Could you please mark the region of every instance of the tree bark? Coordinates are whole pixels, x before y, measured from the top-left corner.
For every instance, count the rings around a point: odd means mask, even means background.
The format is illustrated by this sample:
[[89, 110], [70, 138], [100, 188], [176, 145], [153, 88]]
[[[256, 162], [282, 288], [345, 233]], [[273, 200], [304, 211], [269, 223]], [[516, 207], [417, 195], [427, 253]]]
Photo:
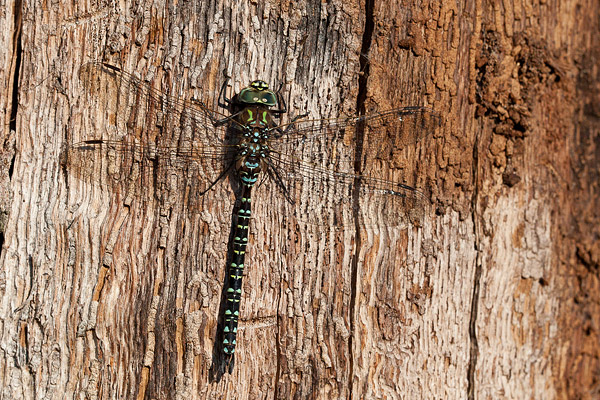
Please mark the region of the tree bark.
[[[600, 4], [591, 0], [530, 2], [332, 2], [177, 2], [19, 3], [3, 5], [0, 86], [3, 117], [0, 187], [1, 207], [0, 399], [67, 398], [206, 399], [307, 398], [592, 399], [600, 397], [600, 247], [599, 243], [600, 105]], [[214, 107], [225, 74], [232, 77], [230, 91], [237, 92], [255, 78], [265, 80], [276, 90], [280, 85], [290, 112], [285, 118], [308, 112], [311, 118], [328, 118], [412, 105], [430, 106], [442, 115], [443, 123], [432, 135], [376, 166], [363, 166], [366, 173], [403, 179], [425, 193], [431, 204], [422, 219], [408, 226], [377, 225], [336, 231], [297, 221], [271, 181], [255, 190], [234, 369], [231, 374], [221, 374], [217, 327], [227, 266], [234, 190], [228, 179], [206, 194], [202, 209], [190, 213], [185, 201], [194, 201], [194, 179], [149, 176], [164, 187], [115, 187], [99, 178], [110, 166], [106, 155], [77, 172], [61, 160], [67, 145], [84, 139], [115, 138], [115, 103], [86, 93], [79, 67], [92, 60], [103, 60], [133, 74], [155, 89], [185, 100], [198, 98]], [[298, 201], [308, 213], [323, 199], [304, 194]]]

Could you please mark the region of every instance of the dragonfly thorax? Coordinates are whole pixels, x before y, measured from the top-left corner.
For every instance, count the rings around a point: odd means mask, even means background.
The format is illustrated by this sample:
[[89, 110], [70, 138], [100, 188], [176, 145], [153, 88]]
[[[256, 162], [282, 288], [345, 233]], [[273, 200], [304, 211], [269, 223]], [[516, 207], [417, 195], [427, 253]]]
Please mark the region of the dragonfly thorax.
[[254, 129], [245, 131], [243, 139], [238, 146], [238, 157], [236, 165], [240, 178], [244, 184], [251, 186], [255, 183], [262, 168], [262, 164], [270, 152], [267, 142], [268, 136], [265, 129]]

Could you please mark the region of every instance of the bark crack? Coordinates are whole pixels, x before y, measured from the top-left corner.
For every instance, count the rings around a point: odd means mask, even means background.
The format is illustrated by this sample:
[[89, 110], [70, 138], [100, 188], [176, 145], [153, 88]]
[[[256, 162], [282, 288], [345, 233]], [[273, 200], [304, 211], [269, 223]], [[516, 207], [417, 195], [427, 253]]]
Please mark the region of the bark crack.
[[[18, 98], [19, 76], [22, 54], [22, 45], [21, 41], [22, 31], [22, 20], [21, 16], [22, 4], [21, 0], [16, 0], [15, 4], [14, 15], [13, 51], [12, 64], [13, 70], [11, 71], [12, 77], [12, 88], [11, 99], [12, 97], [9, 127], [9, 131], [16, 131], [16, 117], [18, 109]], [[9, 172], [9, 176], [12, 175], [12, 165], [14, 162], [14, 155], [13, 157], [13, 163], [11, 163], [11, 168]]]
[[478, 343], [476, 330], [476, 326], [478, 311], [478, 305], [480, 288], [481, 272], [481, 267], [480, 252], [477, 251], [476, 263], [473, 286], [473, 290], [471, 304], [471, 309], [469, 325], [470, 349], [468, 369], [468, 400], [474, 400], [475, 372], [477, 363], [478, 353]]
[[[13, 40], [13, 50], [10, 75], [12, 80], [12, 86], [10, 94], [11, 101], [10, 108], [10, 114], [8, 122], [8, 131], [2, 139], [0, 143], [0, 150], [12, 152], [8, 166], [7, 177], [9, 181], [0, 183], [2, 186], [6, 185], [5, 190], [10, 194], [9, 185], [14, 169], [15, 157], [14, 140], [13, 136], [16, 129], [16, 117], [18, 109], [18, 95], [22, 49], [21, 39], [22, 35], [22, 0], [16, 0], [14, 5]], [[2, 209], [0, 209], [0, 257], [1, 255], [5, 239], [4, 234], [5, 226], [8, 221], [10, 207], [7, 203], [2, 205]], [[0, 190], [5, 196], [4, 190]], [[6, 204], [6, 209], [3, 208]]]
[[[362, 241], [359, 223], [360, 219], [358, 214], [359, 190], [360, 182], [355, 181], [353, 196], [354, 211], [355, 237], [355, 252], [352, 262], [351, 291], [350, 310], [349, 312], [350, 332], [348, 344], [349, 358], [349, 373], [348, 377], [349, 387], [349, 398], [352, 398], [353, 391], [352, 380], [354, 373], [354, 368], [353, 339], [355, 332], [355, 327], [354, 318], [358, 296], [357, 289], [359, 256]], [[360, 54], [359, 64], [361, 73], [358, 80], [358, 85], [357, 103], [356, 108], [359, 115], [365, 115], [365, 103], [367, 95], [367, 83], [369, 75], [369, 63], [368, 56], [372, 41], [372, 36], [374, 29], [374, 0], [365, 0], [365, 23]], [[361, 174], [362, 167], [361, 163], [363, 148], [365, 128], [364, 123], [358, 123], [356, 133], [356, 153], [354, 169], [357, 176]]]
[[279, 296], [277, 296], [277, 311], [275, 326], [276, 324], [275, 337], [276, 359], [276, 365], [275, 382], [273, 394], [273, 398], [274, 400], [278, 398], [277, 395], [279, 387], [279, 381], [281, 377], [281, 364], [280, 360], [282, 356], [281, 343], [281, 339], [280, 328], [281, 330], [279, 312], [281, 305], [281, 298], [283, 294], [282, 287], [282, 279], [280, 279], [280, 290]]
[[471, 302], [471, 307], [469, 325], [470, 348], [467, 375], [468, 381], [467, 392], [469, 400], [474, 400], [475, 384], [475, 373], [479, 351], [476, 327], [478, 312], [478, 307], [482, 269], [481, 263], [480, 238], [480, 231], [477, 219], [477, 215], [482, 215], [477, 212], [478, 186], [478, 145], [479, 141], [476, 136], [473, 152], [473, 164], [474, 162], [473, 174], [474, 190], [471, 202], [471, 215], [474, 232], [474, 245], [476, 253], [475, 269], [473, 280], [473, 288]]

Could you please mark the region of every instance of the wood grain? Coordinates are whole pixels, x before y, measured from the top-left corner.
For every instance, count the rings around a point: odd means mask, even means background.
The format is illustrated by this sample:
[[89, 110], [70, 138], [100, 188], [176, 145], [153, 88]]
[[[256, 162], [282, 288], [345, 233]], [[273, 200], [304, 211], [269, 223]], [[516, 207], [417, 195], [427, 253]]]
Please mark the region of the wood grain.
[[[322, 2], [103, 2], [21, 3], [22, 25], [17, 115], [14, 122], [15, 164], [3, 177], [1, 212], [6, 212], [0, 261], [0, 398], [189, 399], [223, 398], [490, 399], [506, 398], [591, 399], [600, 397], [599, 222], [599, 3], [588, 0], [480, 2], [341, 2]], [[234, 198], [228, 179], [206, 195], [202, 211], [190, 213], [180, 200], [176, 176], [145, 196], [98, 183], [94, 172], [78, 176], [61, 164], [61, 152], [69, 142], [114, 135], [110, 98], [99, 98], [92, 104], [78, 75], [80, 66], [92, 60], [104, 60], [135, 75], [155, 88], [186, 100], [198, 97], [213, 107], [225, 75], [231, 76], [230, 93], [259, 78], [282, 90], [291, 116], [307, 112], [314, 118], [327, 118], [411, 105], [432, 107], [443, 115], [443, 125], [426, 141], [394, 154], [393, 162], [365, 168], [365, 172], [402, 180], [424, 191], [432, 207], [417, 225], [334, 230], [303, 224], [285, 214], [286, 204], [273, 185], [261, 185], [255, 196], [234, 371], [221, 376], [210, 370], [219, 356], [214, 349]], [[2, 168], [12, 164], [9, 142], [15, 24], [14, 11], [4, 7], [0, 57], [3, 119]], [[309, 210], [322, 200], [306, 196], [301, 199]], [[90, 164], [91, 171], [103, 171], [105, 164]]]

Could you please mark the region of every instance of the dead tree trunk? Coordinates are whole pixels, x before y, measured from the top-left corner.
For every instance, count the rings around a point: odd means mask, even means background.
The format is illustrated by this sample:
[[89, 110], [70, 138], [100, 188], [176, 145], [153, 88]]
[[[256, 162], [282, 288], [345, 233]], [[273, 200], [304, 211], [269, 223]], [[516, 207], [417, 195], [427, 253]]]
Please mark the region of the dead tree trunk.
[[[237, 398], [479, 398], [591, 399], [600, 397], [599, 167], [600, 163], [599, 3], [588, 0], [557, 2], [462, 2], [291, 2], [181, 2], [17, 3], [3, 6], [0, 54], [3, 121], [0, 183], [1, 275], [0, 383], [2, 399], [65, 398]], [[235, 366], [231, 374], [221, 373], [218, 330], [236, 186], [227, 178], [197, 202], [193, 172], [161, 169], [157, 155], [132, 153], [132, 167], [145, 156], [156, 169], [139, 171], [138, 180], [107, 182], [114, 161], [107, 152], [76, 168], [62, 157], [70, 144], [87, 139], [123, 139], [126, 135], [177, 134], [140, 112], [120, 121], [120, 106], [107, 92], [87, 91], [79, 73], [82, 65], [92, 60], [105, 61], [140, 79], [141, 84], [185, 101], [197, 97], [213, 108], [226, 73], [231, 79], [230, 93], [259, 78], [281, 89], [292, 116], [308, 112], [311, 118], [331, 118], [412, 105], [428, 106], [442, 114], [443, 125], [425, 140], [373, 165], [354, 165], [379, 178], [400, 178], [423, 192], [430, 203], [422, 218], [404, 227], [384, 222], [331, 229], [324, 225], [304, 224], [269, 180], [256, 190], [245, 271]], [[307, 214], [329, 199], [305, 192], [296, 200]], [[132, 132], [142, 118], [149, 132]], [[359, 146], [350, 135], [343, 143], [351, 149]], [[343, 159], [346, 148], [331, 154]], [[161, 94], [151, 101], [165, 104]]]

